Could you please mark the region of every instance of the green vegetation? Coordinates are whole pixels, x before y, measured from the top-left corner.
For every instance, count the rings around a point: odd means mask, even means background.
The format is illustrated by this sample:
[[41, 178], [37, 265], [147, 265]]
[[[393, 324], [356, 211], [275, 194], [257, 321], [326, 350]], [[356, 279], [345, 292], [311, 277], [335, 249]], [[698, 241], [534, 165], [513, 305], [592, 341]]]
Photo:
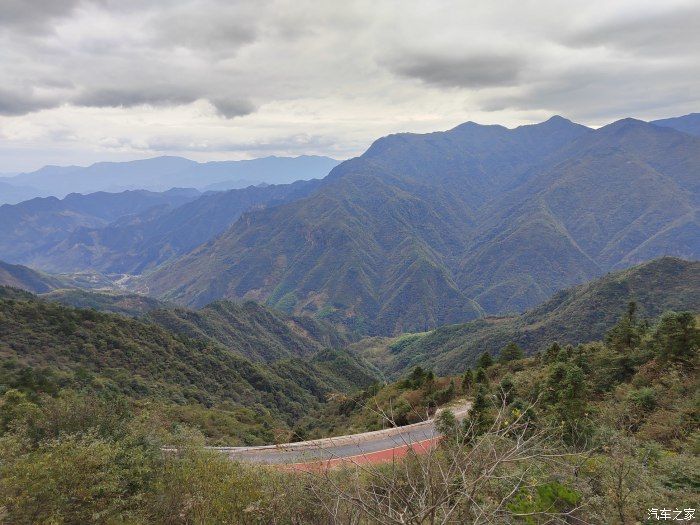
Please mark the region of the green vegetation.
[[354, 394], [333, 396], [320, 412], [304, 417], [294, 429], [296, 439], [308, 439], [357, 433], [416, 423], [430, 418], [438, 408], [462, 396], [463, 382], [460, 378], [443, 377], [438, 379], [432, 371], [416, 367], [402, 380], [385, 385], [375, 384]]
[[392, 348], [393, 339], [374, 338], [354, 344], [350, 348], [372, 362], [391, 378], [398, 378], [416, 365], [432, 368], [439, 374], [451, 373], [456, 368], [474, 367], [477, 357], [486, 351], [498, 359], [503, 350], [514, 343], [528, 355], [543, 351], [555, 342], [562, 344], [578, 344], [602, 339], [608, 330], [616, 324], [629, 302], [636, 302], [635, 316], [641, 319], [652, 320], [667, 310], [680, 311], [699, 308], [700, 302], [700, 263], [666, 257], [625, 270], [613, 273], [588, 283], [558, 293], [541, 305], [519, 316], [500, 318], [486, 318], [463, 324], [443, 326]]
[[[70, 391], [91, 393], [97, 396], [124, 396], [137, 408], [154, 404], [174, 422], [186, 422], [200, 428], [211, 441], [228, 444], [272, 442], [276, 428], [281, 437], [300, 417], [318, 410], [333, 392], [350, 392], [377, 380], [370, 367], [345, 351], [327, 349], [309, 334], [314, 330], [321, 339], [330, 335], [315, 323], [298, 325], [252, 304], [242, 305], [216, 304], [210, 310], [235, 312], [240, 326], [232, 325], [224, 332], [213, 331], [210, 338], [142, 320], [89, 310], [72, 308], [40, 300], [28, 293], [0, 287], [0, 353], [2, 357], [0, 392], [13, 388], [36, 396]], [[205, 313], [178, 311], [173, 317], [191, 315], [195, 320], [212, 319]], [[169, 315], [166, 310], [152, 312], [154, 319]], [[225, 326], [221, 317], [215, 317], [221, 329]], [[268, 364], [251, 361], [259, 358]], [[237, 340], [231, 334], [240, 331]]]
[[[380, 426], [381, 413], [405, 417], [406, 423], [433, 410], [443, 393], [472, 390], [473, 406], [462, 423], [447, 409], [438, 417], [438, 427], [445, 437], [437, 449], [422, 455], [410, 454], [400, 462], [354, 469], [304, 474], [240, 464], [203, 449], [204, 435], [189, 426], [190, 421], [175, 421], [154, 401], [137, 402], [117, 392], [75, 388], [75, 381], [88, 381], [89, 373], [76, 370], [68, 380], [60, 372], [5, 365], [0, 382], [5, 386], [0, 402], [0, 498], [3, 519], [9, 523], [359, 523], [470, 523], [480, 519], [497, 523], [588, 523], [625, 524], [645, 521], [647, 507], [692, 508], [697, 496], [699, 464], [697, 454], [700, 333], [695, 316], [670, 311], [651, 323], [639, 319], [631, 306], [603, 340], [579, 345], [554, 345], [533, 357], [495, 362], [480, 370], [489, 384], [465, 385], [460, 377], [437, 377], [425, 368], [415, 368], [399, 382], [332, 400], [317, 423], [297, 430], [313, 433], [335, 422], [334, 430]], [[55, 318], [58, 305], [49, 305], [46, 316]], [[177, 452], [161, 453], [164, 444], [177, 446]], [[402, 404], [418, 408], [401, 413]], [[15, 307], [24, 301], [4, 300]]]
[[16, 288], [38, 293], [42, 293], [65, 286], [58, 278], [41, 273], [24, 266], [10, 264], [0, 261], [0, 286], [4, 286]]
[[46, 300], [84, 309], [92, 309], [104, 312], [116, 313], [134, 317], [140, 317], [155, 309], [167, 308], [168, 304], [146, 296], [141, 295], [109, 292], [99, 292], [75, 288], [61, 288], [42, 294], [41, 297]]

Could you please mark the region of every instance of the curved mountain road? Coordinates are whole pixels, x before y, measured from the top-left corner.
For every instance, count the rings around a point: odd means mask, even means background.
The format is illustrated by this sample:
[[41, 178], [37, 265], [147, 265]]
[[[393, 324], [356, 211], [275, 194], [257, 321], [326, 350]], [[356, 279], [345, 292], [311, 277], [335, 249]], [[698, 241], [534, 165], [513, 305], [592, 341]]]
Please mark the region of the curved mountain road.
[[[411, 449], [419, 453], [427, 450], [436, 444], [439, 436], [434, 424], [434, 419], [405, 426], [364, 433], [285, 444], [249, 447], [208, 447], [226, 454], [232, 459], [245, 462], [275, 465], [283, 465], [302, 468], [318, 466], [331, 467], [344, 464], [374, 463], [388, 461], [403, 456]], [[458, 419], [463, 419], [471, 406], [471, 402], [462, 401], [447, 408], [453, 411]]]

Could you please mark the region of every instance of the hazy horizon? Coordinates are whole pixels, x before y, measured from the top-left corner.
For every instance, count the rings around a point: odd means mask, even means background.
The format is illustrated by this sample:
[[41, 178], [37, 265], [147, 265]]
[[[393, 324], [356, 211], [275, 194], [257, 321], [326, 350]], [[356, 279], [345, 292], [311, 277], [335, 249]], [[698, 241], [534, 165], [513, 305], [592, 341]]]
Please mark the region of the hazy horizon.
[[[129, 154], [122, 154], [112, 158], [109, 154], [92, 161], [80, 163], [58, 164], [39, 161], [33, 164], [33, 168], [11, 171], [0, 172], [0, 178], [9, 178], [14, 176], [33, 172], [48, 167], [69, 167], [84, 168], [104, 162], [129, 162], [153, 159], [164, 157], [179, 157], [202, 164], [209, 162], [219, 162], [255, 160], [269, 158], [325, 157], [340, 162], [347, 160], [352, 157], [341, 158], [320, 154], [300, 152], [298, 154], [290, 155], [271, 154], [254, 157], [239, 157], [235, 158], [222, 156], [207, 157], [207, 152], [201, 152], [197, 154], [183, 154], [179, 155], [167, 153], [159, 154], [145, 154], [141, 156], [129, 156]], [[475, 122], [480, 125], [500, 125], [509, 129], [540, 123], [558, 116], [579, 124], [595, 129], [625, 118], [636, 118], [640, 120], [645, 120], [634, 116], [624, 116], [619, 119], [594, 125], [570, 119], [565, 115], [554, 114], [543, 119], [510, 126], [504, 124]], [[381, 137], [375, 137], [365, 146], [352, 156], [359, 156], [370, 146], [372, 142]], [[687, 115], [665, 115], [653, 120], [679, 117]], [[395, 133], [411, 133], [411, 130], [399, 131]], [[446, 131], [437, 129], [425, 131], [428, 133], [436, 131]], [[687, 114], [688, 115], [698, 114], [694, 111]], [[463, 121], [455, 125], [463, 124]]]

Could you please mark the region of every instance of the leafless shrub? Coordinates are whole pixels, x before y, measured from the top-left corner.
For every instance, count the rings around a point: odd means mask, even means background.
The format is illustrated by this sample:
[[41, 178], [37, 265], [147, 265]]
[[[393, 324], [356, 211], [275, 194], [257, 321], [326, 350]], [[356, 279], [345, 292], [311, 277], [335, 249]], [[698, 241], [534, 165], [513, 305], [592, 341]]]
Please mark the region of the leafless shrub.
[[486, 432], [476, 437], [469, 419], [450, 435], [443, 436], [440, 446], [420, 453], [410, 453], [404, 458], [384, 464], [371, 465], [354, 462], [341, 471], [328, 470], [310, 473], [315, 479], [309, 485], [316, 500], [325, 508], [331, 523], [361, 524], [366, 523], [398, 524], [503, 523], [521, 522], [534, 523], [583, 523], [577, 516], [577, 505], [555, 505], [526, 512], [520, 511], [511, 504], [521, 495], [531, 493], [551, 479], [573, 478], [575, 473], [575, 455], [560, 452], [554, 445], [551, 433], [540, 427], [536, 427], [525, 417], [526, 411], [513, 411], [502, 395], [499, 405], [493, 409], [492, 423]]

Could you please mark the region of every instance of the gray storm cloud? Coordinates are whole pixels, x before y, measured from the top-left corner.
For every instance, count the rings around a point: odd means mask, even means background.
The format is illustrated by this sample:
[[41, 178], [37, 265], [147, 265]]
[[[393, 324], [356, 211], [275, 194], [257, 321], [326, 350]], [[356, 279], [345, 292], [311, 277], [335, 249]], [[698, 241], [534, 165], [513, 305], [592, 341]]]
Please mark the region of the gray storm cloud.
[[441, 56], [434, 54], [418, 54], [406, 54], [400, 58], [387, 62], [387, 67], [398, 74], [419, 79], [427, 83], [447, 87], [480, 88], [490, 86], [510, 85], [514, 84], [524, 63], [520, 57], [486, 53], [457, 57]]

